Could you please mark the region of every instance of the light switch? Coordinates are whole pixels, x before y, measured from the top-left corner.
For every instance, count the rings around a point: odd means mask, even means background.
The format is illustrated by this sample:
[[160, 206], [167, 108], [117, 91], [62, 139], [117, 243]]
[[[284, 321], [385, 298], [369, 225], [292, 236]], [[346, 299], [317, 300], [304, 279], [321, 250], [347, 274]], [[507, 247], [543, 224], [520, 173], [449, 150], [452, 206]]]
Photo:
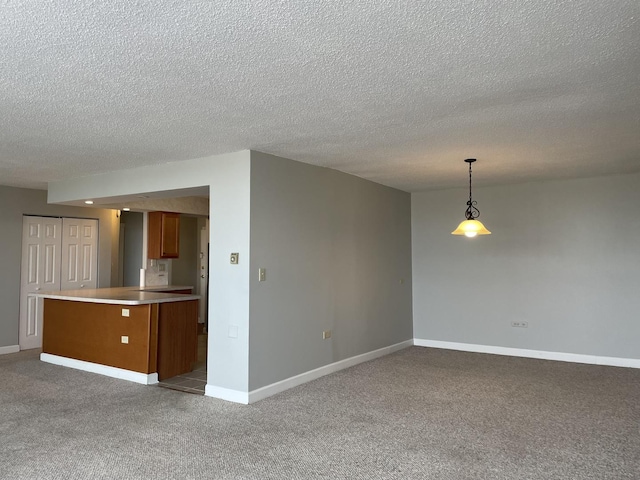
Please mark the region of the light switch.
[[266, 269], [264, 268], [259, 268], [259, 273], [258, 277], [259, 282], [267, 281], [266, 280]]
[[122, 316], [125, 317], [129, 317], [130, 315], [130, 313], [129, 309], [125, 308], [122, 308]]

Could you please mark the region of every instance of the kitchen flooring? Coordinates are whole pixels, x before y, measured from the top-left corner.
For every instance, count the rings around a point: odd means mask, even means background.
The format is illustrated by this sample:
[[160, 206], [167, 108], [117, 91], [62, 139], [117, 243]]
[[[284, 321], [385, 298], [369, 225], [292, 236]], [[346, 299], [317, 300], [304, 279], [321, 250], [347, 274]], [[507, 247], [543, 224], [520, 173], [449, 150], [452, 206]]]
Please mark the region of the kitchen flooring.
[[205, 386], [207, 381], [207, 367], [206, 363], [207, 345], [207, 334], [203, 333], [198, 336], [198, 360], [194, 367], [193, 371], [170, 378], [159, 382], [158, 386], [188, 393], [204, 395]]

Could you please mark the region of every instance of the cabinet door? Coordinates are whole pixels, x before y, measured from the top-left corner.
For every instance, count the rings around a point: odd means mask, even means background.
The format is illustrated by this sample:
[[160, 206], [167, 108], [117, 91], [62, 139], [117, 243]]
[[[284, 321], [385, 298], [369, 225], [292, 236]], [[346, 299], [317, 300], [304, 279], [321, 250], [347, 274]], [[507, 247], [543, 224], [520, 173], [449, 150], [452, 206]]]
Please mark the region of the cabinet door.
[[147, 256], [152, 259], [167, 258], [178, 258], [179, 254], [179, 214], [167, 212], [148, 212], [148, 249]]
[[162, 225], [161, 258], [178, 258], [179, 254], [179, 215], [174, 213], [163, 213], [162, 220]]

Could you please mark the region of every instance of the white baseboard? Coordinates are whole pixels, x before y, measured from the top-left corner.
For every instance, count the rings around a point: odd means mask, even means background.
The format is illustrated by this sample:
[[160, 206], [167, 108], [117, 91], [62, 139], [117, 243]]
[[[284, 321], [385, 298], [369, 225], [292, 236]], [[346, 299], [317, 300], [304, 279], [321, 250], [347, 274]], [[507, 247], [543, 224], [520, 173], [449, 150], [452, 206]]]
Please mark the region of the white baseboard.
[[9, 345], [11, 346], [6, 346], [0, 347], [0, 355], [16, 353], [20, 351], [20, 349], [19, 345]]
[[41, 361], [53, 364], [72, 368], [111, 377], [130, 381], [141, 384], [150, 385], [158, 383], [158, 377], [157, 373], [147, 374], [94, 363], [45, 353], [40, 354]]
[[212, 385], [207, 384], [205, 387], [205, 396], [207, 396], [245, 405], [249, 403], [249, 394], [246, 392], [219, 387]]
[[504, 347], [443, 341], [420, 339], [414, 339], [414, 345], [419, 346], [480, 353], [482, 353], [540, 359], [578, 363], [610, 366], [634, 368], [640, 368], [640, 359], [601, 356], [534, 350]]
[[245, 392], [227, 389], [210, 385], [206, 385], [204, 395], [242, 404], [250, 404], [297, 386], [338, 371], [394, 352], [414, 345], [414, 340], [412, 339], [406, 341], [333, 363], [283, 380], [249, 392]]
[[249, 392], [249, 403], [253, 403], [260, 400], [321, 377], [356, 365], [361, 363], [375, 359], [414, 345], [413, 339], [406, 341], [339, 361], [289, 378], [261, 388]]

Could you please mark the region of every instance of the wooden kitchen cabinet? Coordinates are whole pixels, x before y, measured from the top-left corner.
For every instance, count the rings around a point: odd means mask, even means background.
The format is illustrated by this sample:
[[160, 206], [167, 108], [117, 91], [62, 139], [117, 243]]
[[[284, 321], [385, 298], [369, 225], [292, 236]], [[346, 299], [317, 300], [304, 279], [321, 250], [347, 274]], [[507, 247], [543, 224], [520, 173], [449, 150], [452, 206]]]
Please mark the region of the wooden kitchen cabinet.
[[[159, 381], [192, 371], [194, 364], [197, 360], [198, 335], [197, 331], [198, 299], [187, 300], [175, 299], [144, 304], [131, 304], [131, 296], [127, 294], [128, 304], [98, 303], [106, 300], [88, 297], [75, 300], [44, 298], [43, 353], [60, 357], [98, 364], [149, 375], [156, 373]], [[127, 316], [122, 315], [126, 308]]]
[[166, 212], [148, 212], [148, 250], [147, 255], [149, 259], [175, 258], [179, 258], [179, 224], [180, 216], [178, 213]]

